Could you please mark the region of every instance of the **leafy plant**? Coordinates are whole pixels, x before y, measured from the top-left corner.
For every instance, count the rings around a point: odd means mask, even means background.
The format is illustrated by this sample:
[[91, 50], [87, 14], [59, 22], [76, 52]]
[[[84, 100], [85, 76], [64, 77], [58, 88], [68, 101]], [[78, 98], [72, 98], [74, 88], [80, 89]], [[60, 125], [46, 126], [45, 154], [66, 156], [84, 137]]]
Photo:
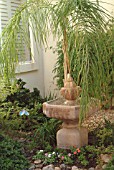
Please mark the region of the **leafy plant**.
[[[68, 150], [57, 148], [50, 150], [45, 150], [47, 149], [41, 150], [39, 150], [33, 158], [36, 159], [41, 159], [44, 164], [57, 163], [62, 163], [70, 165], [75, 165], [75, 164], [79, 166], [80, 167], [88, 167], [90, 163], [94, 160], [94, 164], [96, 164], [97, 156], [98, 152], [98, 148], [93, 147], [95, 146], [89, 146], [89, 144], [87, 148], [85, 147], [77, 148], [75, 147], [71, 148]], [[90, 157], [90, 153], [91, 155], [91, 160]]]
[[12, 89], [14, 89], [14, 92], [11, 91], [11, 93], [8, 95], [7, 96], [5, 100], [4, 99], [3, 103], [6, 102], [10, 102], [15, 105], [15, 104], [19, 106], [20, 107], [28, 107], [30, 110], [30, 108], [34, 108], [34, 105], [38, 103], [39, 101], [39, 103], [43, 103], [44, 101], [45, 100], [41, 97], [40, 92], [37, 88], [34, 88], [32, 93], [31, 91], [30, 93], [30, 90], [24, 87], [27, 84], [21, 79], [17, 79], [15, 82], [15, 86], [14, 83], [12, 87], [11, 85], [11, 88]]
[[[34, 137], [36, 137], [36, 139], [39, 144], [41, 148], [45, 148], [47, 145], [48, 144], [54, 146], [56, 146], [56, 133], [59, 128], [59, 127], [61, 123], [62, 122], [55, 119], [52, 118], [52, 119], [45, 118], [43, 122], [39, 124], [39, 125], [35, 131], [35, 133]], [[37, 138], [38, 135], [38, 140]]]
[[20, 144], [8, 138], [4, 137], [0, 137], [0, 169], [5, 170], [26, 170], [24, 169], [28, 168], [29, 164], [28, 161], [24, 155], [23, 151], [22, 153], [22, 149], [20, 145]]
[[[47, 99], [43, 99], [40, 94], [39, 90], [35, 88], [33, 92], [29, 92], [31, 91], [23, 86], [26, 84], [26, 83], [20, 79], [19, 79], [15, 82], [15, 86], [14, 83], [11, 87], [12, 91], [6, 97], [3, 101], [0, 101], [0, 120], [2, 124], [3, 125], [5, 129], [5, 125], [8, 129], [13, 129], [17, 130], [21, 129], [22, 130], [29, 131], [31, 127], [31, 130], [33, 130], [38, 123], [42, 122], [45, 117], [43, 113], [42, 112], [42, 103]], [[29, 112], [29, 116], [24, 115], [22, 116], [19, 115], [20, 111], [24, 110], [23, 109], [27, 110]]]
[[111, 143], [112, 135], [112, 130], [110, 129], [102, 128], [104, 129], [100, 129], [98, 134], [97, 135], [99, 142], [101, 145], [105, 145], [105, 146]]
[[[95, 50], [96, 50], [94, 46], [96, 44], [97, 48], [99, 45], [99, 38], [92, 34], [86, 35], [86, 34], [83, 35], [83, 39], [87, 38], [86, 42], [83, 43], [80, 48], [82, 49], [75, 48], [74, 49], [73, 42], [75, 41], [75, 37], [72, 37], [72, 43], [70, 47], [69, 48], [70, 64], [72, 72], [71, 73], [73, 78], [76, 83], [82, 87], [83, 81], [83, 74], [80, 67], [81, 67], [80, 63], [82, 59], [81, 55], [79, 60], [79, 54], [77, 53], [81, 53], [81, 52], [85, 45], [85, 43], [88, 47], [88, 60], [89, 64], [88, 69], [88, 77], [87, 77], [89, 84], [89, 96], [93, 97], [93, 91], [97, 92], [96, 91], [96, 86], [95, 81], [97, 75], [95, 74], [96, 72], [92, 73], [92, 69], [95, 69], [95, 65], [93, 68], [93, 65], [98, 61]], [[110, 64], [109, 68], [109, 72], [107, 69], [107, 65], [105, 61], [104, 60], [104, 55], [102, 50], [102, 54], [99, 55], [99, 59], [101, 65], [102, 63], [102, 67], [104, 70], [104, 76], [108, 76], [109, 80], [108, 78], [107, 86], [106, 87], [103, 83], [99, 84], [99, 87], [102, 86], [101, 93], [102, 106], [106, 108], [107, 107], [108, 108], [112, 105], [111, 103], [111, 99], [113, 96], [114, 91], [113, 88], [114, 81], [113, 76], [114, 73], [113, 72], [112, 65], [114, 68], [113, 53], [114, 49], [113, 40], [113, 36], [111, 37], [110, 30], [106, 31], [108, 32], [102, 32], [100, 36], [102, 36], [104, 39], [104, 43], [105, 41], [106, 43], [110, 36], [110, 39], [107, 45], [104, 50], [110, 51], [109, 54], [108, 59]], [[59, 88], [63, 87], [64, 71], [64, 67], [63, 63], [64, 59], [64, 56], [62, 48], [62, 41], [61, 41], [57, 43], [57, 48], [53, 51], [56, 52], [58, 56], [53, 72], [55, 73], [55, 77], [53, 77], [57, 79], [57, 85]], [[71, 56], [71, 51], [73, 51], [73, 53]], [[97, 94], [96, 92], [96, 98], [98, 94]], [[99, 90], [97, 90], [98, 93], [99, 93]], [[94, 43], [90, 42], [93, 41]], [[107, 89], [104, 88], [107, 87]]]
[[105, 119], [105, 122], [103, 127], [102, 128], [99, 124], [98, 128], [91, 132], [90, 133], [90, 137], [92, 134], [93, 140], [92, 139], [93, 144], [97, 145], [96, 144], [100, 146], [102, 146], [102, 145], [106, 147], [109, 145], [114, 145], [114, 136], [113, 138], [114, 130], [114, 124], [109, 121], [110, 120]]
[[108, 164], [105, 169], [106, 170], [113, 170], [114, 168], [114, 156], [113, 154], [112, 159]]

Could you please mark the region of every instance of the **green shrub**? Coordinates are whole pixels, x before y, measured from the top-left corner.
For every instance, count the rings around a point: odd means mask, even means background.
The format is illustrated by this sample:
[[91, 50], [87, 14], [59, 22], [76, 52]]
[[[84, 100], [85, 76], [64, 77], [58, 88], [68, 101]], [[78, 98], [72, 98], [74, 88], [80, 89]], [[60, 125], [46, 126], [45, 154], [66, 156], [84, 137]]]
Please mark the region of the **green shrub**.
[[103, 126], [101, 126], [99, 125], [95, 130], [90, 132], [89, 135], [91, 138], [91, 144], [97, 145], [100, 146], [105, 146], [107, 149], [107, 146], [112, 145], [114, 145], [114, 123], [111, 123], [109, 120], [105, 119], [104, 119], [105, 121]]
[[[7, 95], [6, 99], [0, 102], [0, 123], [1, 123], [3, 128], [13, 129], [18, 130], [23, 130], [27, 131], [35, 129], [39, 122], [43, 122], [42, 121], [45, 116], [42, 112], [42, 103], [47, 99], [44, 99], [42, 98], [38, 89], [34, 88], [33, 92], [29, 92], [31, 91], [23, 86], [27, 83], [24, 82], [20, 79], [18, 79], [16, 83], [12, 85], [11, 90], [12, 88], [12, 92], [8, 95]], [[19, 117], [19, 112], [23, 110], [23, 109], [27, 110], [29, 112], [29, 116], [24, 116], [26, 115], [20, 116]]]
[[41, 148], [45, 148], [47, 145], [48, 144], [52, 146], [56, 146], [56, 133], [59, 128], [59, 127], [61, 123], [62, 122], [58, 120], [51, 118], [53, 119], [45, 118], [43, 122], [41, 123], [40, 123], [35, 132], [35, 136], [37, 141]]
[[34, 108], [34, 105], [39, 102], [39, 103], [43, 103], [44, 101], [45, 100], [41, 97], [40, 92], [36, 87], [35, 89], [34, 87], [33, 92], [29, 92], [31, 91], [29, 89], [24, 87], [26, 84], [22, 79], [18, 79], [15, 83], [16, 84], [12, 85], [11, 89], [14, 89], [13, 92], [10, 93], [3, 102], [3, 103], [6, 102], [10, 102], [13, 104], [11, 105], [16, 105], [20, 107], [27, 107], [29, 109]]
[[[43, 113], [42, 108], [42, 103], [47, 100], [52, 98], [53, 96], [50, 94], [49, 98], [47, 98], [43, 99], [40, 95], [40, 91], [36, 89], [35, 88], [33, 92], [30, 92], [29, 89], [25, 88], [24, 85], [27, 84], [20, 79], [19, 79], [15, 85], [16, 86], [11, 88], [14, 89], [13, 92], [6, 97], [6, 99], [0, 103], [0, 124], [2, 125], [2, 129], [3, 129], [7, 131], [7, 129], [10, 130], [10, 134], [14, 132], [12, 131], [19, 130], [27, 132], [33, 132], [28, 135], [28, 139], [32, 142], [28, 144], [27, 148], [32, 148], [37, 145], [40, 148], [44, 147], [48, 144], [55, 146], [56, 144], [56, 133], [61, 121], [60, 121], [46, 117]], [[29, 114], [28, 116], [24, 115], [20, 116], [19, 114], [23, 109], [27, 111]], [[14, 88], [18, 87], [17, 88], [17, 89]]]
[[106, 170], [114, 170], [114, 156], [113, 154], [112, 159], [108, 164], [105, 169]]
[[26, 169], [28, 166], [29, 165], [28, 160], [27, 160], [22, 152], [22, 148], [21, 148], [20, 144], [8, 138], [4, 137], [1, 136], [0, 141], [0, 169], [3, 170], [26, 170]]

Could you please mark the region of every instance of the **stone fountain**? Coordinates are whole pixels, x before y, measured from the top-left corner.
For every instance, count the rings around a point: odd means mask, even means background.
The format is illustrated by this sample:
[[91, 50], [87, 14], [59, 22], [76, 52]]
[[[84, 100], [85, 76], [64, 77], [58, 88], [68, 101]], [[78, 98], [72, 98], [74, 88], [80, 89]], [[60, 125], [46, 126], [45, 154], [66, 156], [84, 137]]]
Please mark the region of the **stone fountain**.
[[[67, 149], [74, 146], [79, 147], [83, 146], [88, 144], [88, 130], [84, 127], [79, 127], [79, 122], [80, 104], [80, 100], [79, 96], [81, 92], [81, 88], [75, 84], [75, 83], [70, 75], [71, 74], [67, 74], [67, 77], [64, 83], [64, 87], [61, 88], [60, 92], [63, 97], [64, 98], [59, 98], [52, 101], [46, 102], [43, 105], [43, 110], [44, 114], [48, 117], [59, 119], [63, 121], [62, 128], [58, 131], [56, 136], [57, 140], [57, 147]], [[98, 110], [98, 107], [94, 105], [90, 106], [87, 116], [94, 112]]]

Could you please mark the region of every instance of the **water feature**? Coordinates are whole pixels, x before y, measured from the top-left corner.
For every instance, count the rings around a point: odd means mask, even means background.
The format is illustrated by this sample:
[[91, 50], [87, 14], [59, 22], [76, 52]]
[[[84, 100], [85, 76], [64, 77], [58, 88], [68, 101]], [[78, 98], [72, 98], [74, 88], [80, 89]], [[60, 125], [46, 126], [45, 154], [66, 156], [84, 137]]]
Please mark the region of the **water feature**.
[[[75, 84], [70, 74], [67, 75], [67, 79], [64, 83], [64, 87], [61, 88], [60, 92], [63, 97], [47, 102], [46, 101], [43, 105], [43, 110], [44, 114], [48, 117], [59, 119], [63, 121], [62, 128], [58, 131], [56, 136], [57, 138], [57, 147], [59, 148], [63, 148], [67, 149], [74, 146], [79, 147], [83, 146], [88, 144], [88, 130], [84, 127], [79, 127], [79, 123], [80, 105], [80, 98], [81, 88]], [[93, 113], [99, 109], [98, 105], [96, 105], [95, 99], [92, 99], [91, 102], [88, 112], [88, 116]]]

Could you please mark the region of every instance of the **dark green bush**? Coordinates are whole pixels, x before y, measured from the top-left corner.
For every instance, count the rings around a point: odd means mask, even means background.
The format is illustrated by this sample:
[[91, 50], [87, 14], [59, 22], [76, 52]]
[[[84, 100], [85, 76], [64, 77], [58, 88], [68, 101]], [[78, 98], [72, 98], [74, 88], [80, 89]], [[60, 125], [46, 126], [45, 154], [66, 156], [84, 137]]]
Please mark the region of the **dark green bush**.
[[[42, 112], [42, 103], [47, 99], [43, 99], [40, 94], [40, 91], [36, 88], [33, 89], [33, 92], [29, 92], [31, 91], [23, 86], [26, 84], [26, 83], [20, 79], [18, 79], [14, 86], [13, 84], [11, 88], [12, 90], [12, 92], [6, 96], [6, 99], [0, 102], [0, 121], [3, 127], [5, 128], [5, 126], [11, 129], [20, 130], [18, 129], [29, 131], [29, 130], [33, 130], [38, 123], [39, 122], [41, 122], [45, 116]], [[29, 116], [19, 116], [19, 112], [23, 110], [23, 109], [27, 110], [29, 112]]]
[[[56, 132], [59, 127], [60, 123], [60, 121], [46, 117], [43, 113], [42, 108], [42, 103], [47, 100], [48, 100], [48, 98], [43, 99], [40, 94], [39, 90], [35, 89], [34, 90], [33, 92], [30, 92], [29, 89], [25, 88], [24, 85], [27, 84], [20, 79], [18, 79], [16, 84], [15, 87], [11, 87], [13, 88], [17, 87], [15, 91], [14, 89], [14, 93], [9, 94], [6, 98], [5, 100], [0, 103], [0, 123], [2, 127], [2, 129], [11, 130], [9, 131], [16, 130], [20, 130], [26, 132], [32, 132], [30, 136], [29, 136], [31, 143], [30, 145], [36, 145], [41, 148], [46, 146], [48, 144], [55, 146], [56, 140]], [[21, 116], [20, 117], [19, 112], [23, 110], [24, 109], [29, 112], [29, 115], [27, 116], [25, 115]], [[52, 98], [51, 94], [50, 93], [49, 99]], [[27, 146], [30, 147], [31, 149], [31, 146]]]
[[106, 170], [114, 170], [114, 156], [113, 154], [112, 159], [108, 164], [105, 169]]
[[24, 155], [23, 151], [22, 153], [22, 149], [20, 145], [20, 144], [8, 138], [1, 136], [0, 139], [0, 169], [3, 170], [26, 170], [26, 169], [29, 165], [28, 161]]
[[16, 89], [14, 91], [14, 92], [9, 94], [3, 102], [3, 103], [6, 102], [11, 102], [13, 106], [14, 104], [15, 106], [15, 104], [19, 106], [20, 107], [28, 107], [29, 109], [34, 108], [34, 105], [39, 102], [39, 103], [43, 103], [45, 100], [41, 97], [40, 92], [36, 87], [35, 89], [34, 87], [33, 92], [29, 92], [31, 91], [29, 89], [24, 87], [26, 84], [22, 79], [18, 79], [15, 83], [15, 87], [14, 84], [12, 88]]

